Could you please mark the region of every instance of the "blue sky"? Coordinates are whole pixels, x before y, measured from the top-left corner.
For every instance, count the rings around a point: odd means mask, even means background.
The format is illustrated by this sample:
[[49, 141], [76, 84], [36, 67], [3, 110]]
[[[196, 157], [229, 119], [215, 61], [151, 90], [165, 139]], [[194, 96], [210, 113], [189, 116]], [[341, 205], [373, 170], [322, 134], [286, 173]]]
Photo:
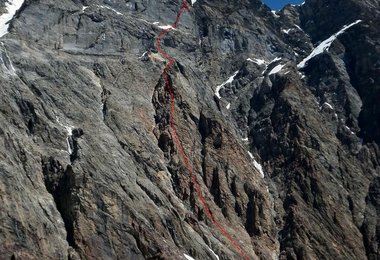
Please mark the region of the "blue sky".
[[278, 10], [282, 8], [285, 5], [289, 3], [292, 4], [299, 4], [305, 1], [303, 0], [261, 0], [272, 9], [274, 10]]

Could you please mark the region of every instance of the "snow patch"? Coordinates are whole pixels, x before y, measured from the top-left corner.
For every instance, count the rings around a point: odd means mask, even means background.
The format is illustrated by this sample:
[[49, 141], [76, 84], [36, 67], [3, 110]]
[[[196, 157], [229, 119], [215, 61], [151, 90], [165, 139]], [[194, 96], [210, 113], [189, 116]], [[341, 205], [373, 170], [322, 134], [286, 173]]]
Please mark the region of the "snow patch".
[[3, 42], [1, 42], [0, 51], [0, 64], [3, 68], [4, 69], [12, 75], [17, 75], [16, 72], [16, 71], [10, 58], [7, 51], [5, 46]]
[[215, 257], [217, 260], [219, 260], [219, 256], [209, 247], [208, 248]]
[[301, 31], [303, 31], [303, 29], [297, 25], [296, 24], [292, 25]]
[[196, 2], [197, 0], [191, 0], [192, 7]]
[[83, 13], [88, 7], [89, 6], [82, 6], [82, 8], [81, 12]]
[[276, 62], [276, 61], [280, 61], [282, 59], [279, 57], [277, 57], [273, 59], [269, 64]]
[[17, 10], [21, 8], [21, 7], [24, 2], [24, 0], [9, 0], [9, 2], [6, 2], [5, 5], [5, 10], [6, 12], [0, 16], [0, 37], [1, 37], [8, 33], [9, 22], [13, 17], [17, 11]]
[[72, 153], [72, 151], [70, 141], [70, 137], [72, 136], [68, 136], [66, 139], [68, 148], [68, 152], [70, 156]]
[[184, 254], [185, 258], [188, 260], [196, 260], [190, 256], [186, 254]]
[[302, 6], [306, 3], [304, 2], [300, 3], [302, 4], [292, 4], [290, 5], [294, 7], [301, 6]]
[[281, 64], [280, 64], [276, 66], [269, 72], [269, 75], [275, 74], [281, 71], [282, 69], [285, 65]]
[[222, 88], [227, 84], [228, 84], [232, 83], [234, 79], [239, 72], [240, 71], [236, 71], [229, 79], [220, 85], [216, 87], [215, 93], [215, 97], [216, 95], [220, 100], [221, 98], [221, 97], [219, 93]]
[[114, 12], [118, 15], [123, 15], [123, 14], [112, 8], [108, 6], [100, 5], [96, 5], [101, 8], [110, 10]]
[[255, 168], [259, 171], [261, 178], [264, 178], [264, 172], [261, 164], [258, 163], [255, 159], [251, 152], [248, 151], [248, 153], [250, 157], [253, 161], [253, 164]]
[[343, 28], [338, 32], [328, 38], [321, 43], [311, 52], [309, 56], [308, 56], [300, 62], [297, 66], [299, 68], [304, 68], [309, 60], [318, 55], [326, 51], [329, 51], [329, 49], [332, 43], [336, 40], [339, 35], [343, 34], [346, 30], [355, 25], [361, 22], [363, 20], [358, 20], [348, 25], [343, 26]]
[[347, 130], [351, 133], [349, 134], [355, 135], [355, 133], [347, 126], [345, 126], [346, 130]]
[[72, 126], [65, 126], [65, 128], [67, 132], [67, 136], [66, 141], [67, 139], [68, 152], [71, 156], [72, 153], [72, 149], [70, 141], [72, 136], [72, 130], [75, 128]]
[[261, 176], [261, 178], [264, 178], [264, 174], [261, 164], [259, 164], [255, 159], [253, 162], [255, 167], [259, 172]]
[[232, 104], [228, 103], [226, 107], [227, 111], [228, 110], [230, 109], [230, 105]]
[[138, 59], [142, 59], [148, 52], [149, 51], [145, 51], [139, 58], [138, 56]]
[[[270, 61], [268, 65], [267, 64], [265, 68], [262, 72], [262, 76], [263, 75], [265, 74], [267, 70], [269, 65], [273, 63], [281, 60], [281, 58], [279, 57], [278, 57], [274, 58], [274, 59]], [[286, 66], [284, 65], [278, 65], [272, 69], [269, 75], [279, 72], [281, 70], [283, 66]], [[278, 69], [279, 69], [279, 71], [275, 71]], [[280, 66], [282, 67], [279, 67]]]
[[157, 27], [164, 30], [173, 29], [175, 28], [170, 25], [161, 25], [163, 26], [159, 26]]
[[333, 106], [330, 104], [326, 102], [324, 102], [320, 108], [322, 111], [322, 108], [326, 107], [332, 110], [334, 110]]
[[286, 34], [289, 34], [290, 31], [294, 29], [282, 29], [281, 31]]
[[249, 58], [246, 60], [257, 64], [258, 65], [262, 65], [266, 64], [265, 60], [261, 59], [257, 59], [255, 58], [253, 59]]
[[276, 12], [277, 11], [273, 10], [270, 12], [272, 13], [274, 17], [279, 18], [280, 16], [276, 14]]
[[56, 120], [58, 124], [66, 129], [67, 135], [66, 140], [68, 148], [67, 151], [69, 154], [70, 156], [72, 153], [72, 149], [70, 141], [71, 140], [72, 132], [73, 131], [75, 127], [70, 125], [65, 125], [61, 123], [58, 116], [56, 116]]
[[[302, 80], [303, 79], [306, 77], [305, 74], [304, 74], [300, 72], [298, 72], [298, 74]], [[318, 103], [318, 102], [317, 101], [317, 103]]]

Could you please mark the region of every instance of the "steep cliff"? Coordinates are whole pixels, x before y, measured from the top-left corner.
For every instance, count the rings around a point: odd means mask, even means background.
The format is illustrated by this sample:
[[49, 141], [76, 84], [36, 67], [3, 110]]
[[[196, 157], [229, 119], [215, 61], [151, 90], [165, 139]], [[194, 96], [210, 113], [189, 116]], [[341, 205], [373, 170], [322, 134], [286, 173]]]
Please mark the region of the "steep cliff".
[[[276, 14], [258, 0], [197, 0], [182, 16], [177, 28], [162, 38], [161, 47], [175, 62], [167, 72], [175, 100], [175, 128], [208, 208], [217, 221], [251, 259], [378, 259], [380, 238], [380, 32], [380, 0], [308, 0], [300, 6], [289, 5]], [[0, 0], [0, 27], [6, 29], [0, 40], [0, 259], [190, 259], [241, 259], [241, 255], [207, 214], [175, 140], [171, 126], [172, 105], [163, 70], [167, 61], [158, 51], [157, 38], [162, 30], [173, 24], [181, 7], [181, 0], [160, 1], [138, 0], [113, 1], [109, 0], [7, 0]], [[14, 15], [4, 18], [13, 9]]]

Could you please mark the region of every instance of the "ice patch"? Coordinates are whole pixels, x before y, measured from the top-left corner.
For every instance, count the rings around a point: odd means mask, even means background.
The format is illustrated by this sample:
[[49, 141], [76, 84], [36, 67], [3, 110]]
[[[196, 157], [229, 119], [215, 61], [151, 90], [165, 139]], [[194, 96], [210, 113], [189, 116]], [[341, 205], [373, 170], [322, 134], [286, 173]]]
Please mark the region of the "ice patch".
[[0, 16], [0, 37], [1, 37], [8, 33], [9, 22], [13, 17], [17, 11], [17, 10], [21, 8], [21, 7], [24, 2], [24, 0], [9, 0], [9, 2], [6, 2], [5, 5], [5, 10], [6, 12]]
[[361, 22], [363, 20], [358, 20], [348, 25], [343, 26], [343, 27], [341, 30], [319, 44], [310, 54], [297, 65], [298, 68], [304, 68], [309, 60], [318, 55], [326, 51], [328, 51], [332, 43], [336, 40], [338, 36], [345, 32], [346, 30], [355, 25]]

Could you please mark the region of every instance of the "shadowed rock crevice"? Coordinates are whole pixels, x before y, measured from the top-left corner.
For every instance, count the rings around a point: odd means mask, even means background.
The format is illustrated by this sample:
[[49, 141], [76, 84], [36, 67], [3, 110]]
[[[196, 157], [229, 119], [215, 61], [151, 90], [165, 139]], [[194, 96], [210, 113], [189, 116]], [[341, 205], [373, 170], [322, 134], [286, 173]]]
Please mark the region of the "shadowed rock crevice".
[[379, 204], [380, 202], [380, 195], [378, 190], [380, 186], [380, 178], [376, 177], [371, 183], [369, 187], [368, 195], [366, 197], [366, 209], [362, 226], [360, 228], [361, 232], [363, 235], [363, 239], [364, 245], [366, 249], [366, 254], [369, 259], [376, 259], [380, 256], [378, 250], [377, 250], [380, 244], [380, 222], [375, 220], [379, 218], [380, 212]]
[[43, 157], [41, 161], [42, 165], [42, 171], [44, 176], [44, 180], [47, 191], [53, 196], [57, 209], [60, 213], [65, 225], [67, 235], [66, 239], [69, 245], [74, 248], [77, 248], [76, 244], [75, 233], [76, 211], [78, 200], [76, 196], [77, 188], [75, 182], [75, 174], [71, 166], [67, 165], [65, 170], [63, 165], [57, 160], [52, 157]]
[[103, 87], [102, 86], [101, 99], [101, 104], [103, 120], [105, 120], [105, 119], [107, 115], [108, 110], [108, 106], [107, 102], [109, 97], [111, 94], [111, 92], [107, 89]]
[[70, 155], [70, 159], [71, 163], [74, 163], [75, 161], [80, 159], [80, 150], [79, 139], [84, 133], [82, 129], [80, 128], [76, 128], [72, 130], [71, 136], [67, 137], [69, 138], [69, 143], [71, 147], [72, 152]]
[[36, 115], [34, 104], [26, 100], [21, 99], [17, 102], [21, 113], [23, 117], [25, 124], [27, 128], [27, 131], [29, 135], [34, 135], [38, 126], [39, 120], [37, 114]]

